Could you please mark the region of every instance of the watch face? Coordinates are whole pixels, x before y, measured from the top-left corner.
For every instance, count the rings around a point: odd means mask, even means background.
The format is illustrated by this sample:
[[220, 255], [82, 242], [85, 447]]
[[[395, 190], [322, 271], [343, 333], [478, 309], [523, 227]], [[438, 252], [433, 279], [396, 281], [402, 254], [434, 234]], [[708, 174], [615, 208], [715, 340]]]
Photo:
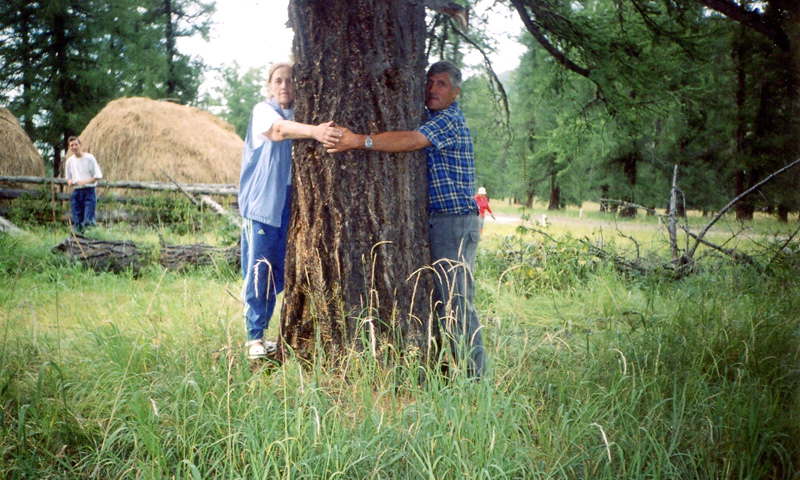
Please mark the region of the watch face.
[[372, 136], [367, 135], [365, 141], [365, 146], [368, 150], [369, 149], [372, 147], [373, 143], [371, 137]]

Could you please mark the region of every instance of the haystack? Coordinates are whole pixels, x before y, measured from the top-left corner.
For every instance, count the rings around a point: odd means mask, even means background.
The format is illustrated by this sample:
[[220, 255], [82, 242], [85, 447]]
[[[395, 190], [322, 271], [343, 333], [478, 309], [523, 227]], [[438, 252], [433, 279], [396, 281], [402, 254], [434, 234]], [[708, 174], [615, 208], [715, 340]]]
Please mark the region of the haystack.
[[0, 156], [0, 175], [7, 176], [45, 176], [45, 169], [43, 159], [31, 140], [21, 126], [18, 120], [8, 109], [0, 107], [0, 143], [3, 147]]
[[84, 150], [93, 154], [97, 159], [106, 180], [113, 181], [125, 180], [170, 182], [161, 169], [173, 179], [183, 183], [238, 184], [243, 143], [231, 125], [209, 113], [193, 107], [143, 98], [123, 98], [112, 101], [91, 120], [80, 136]]

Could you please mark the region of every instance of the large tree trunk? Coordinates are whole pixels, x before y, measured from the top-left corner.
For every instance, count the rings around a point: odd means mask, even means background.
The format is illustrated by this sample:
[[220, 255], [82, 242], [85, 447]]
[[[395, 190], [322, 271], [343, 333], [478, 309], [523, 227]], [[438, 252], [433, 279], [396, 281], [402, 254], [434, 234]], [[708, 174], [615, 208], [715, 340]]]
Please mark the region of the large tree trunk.
[[[438, 339], [438, 324], [431, 321], [432, 279], [420, 269], [429, 264], [426, 165], [424, 153], [384, 154], [360, 150], [334, 156], [325, 153], [322, 147], [310, 141], [295, 141], [293, 154], [292, 215], [289, 229], [285, 293], [281, 322], [281, 338], [301, 356], [309, 359], [317, 339], [331, 358], [351, 348], [371, 347], [378, 354], [386, 343], [402, 343], [401, 349], [418, 348], [426, 354], [431, 338]], [[291, 0], [289, 8], [290, 21], [296, 31], [294, 43], [296, 94], [295, 120], [313, 125], [332, 119], [358, 133], [414, 129], [424, 121], [425, 43], [424, 9], [420, 4], [406, 0], [321, 1], [315, 0]]]

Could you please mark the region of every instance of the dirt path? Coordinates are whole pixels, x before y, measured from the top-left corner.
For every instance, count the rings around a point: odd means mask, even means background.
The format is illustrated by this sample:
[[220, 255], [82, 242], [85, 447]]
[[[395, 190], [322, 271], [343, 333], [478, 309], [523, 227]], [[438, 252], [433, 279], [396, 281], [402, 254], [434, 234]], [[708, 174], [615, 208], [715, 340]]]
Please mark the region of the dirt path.
[[[567, 216], [551, 216], [544, 214], [546, 217], [545, 221], [550, 225], [563, 226], [579, 226], [585, 228], [603, 228], [618, 229], [641, 230], [660, 230], [666, 226], [662, 224], [655, 224], [635, 222], [617, 222], [611, 216], [608, 221], [594, 219], [582, 218], [578, 218]], [[513, 225], [523, 225], [522, 215], [505, 214], [503, 215], [495, 215], [495, 220], [497, 223]], [[543, 219], [541, 215], [538, 215], [525, 222], [527, 225], [541, 227]], [[487, 222], [493, 221], [489, 216]]]

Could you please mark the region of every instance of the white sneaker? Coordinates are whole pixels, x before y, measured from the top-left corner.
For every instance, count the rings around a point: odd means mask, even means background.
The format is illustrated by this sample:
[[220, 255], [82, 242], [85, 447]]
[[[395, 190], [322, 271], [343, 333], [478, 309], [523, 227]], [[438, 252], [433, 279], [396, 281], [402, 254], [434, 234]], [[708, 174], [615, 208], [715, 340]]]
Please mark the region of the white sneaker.
[[266, 358], [270, 354], [274, 353], [277, 348], [277, 344], [271, 341], [261, 339], [257, 340], [253, 340], [248, 342], [248, 354], [250, 359], [255, 359]]

